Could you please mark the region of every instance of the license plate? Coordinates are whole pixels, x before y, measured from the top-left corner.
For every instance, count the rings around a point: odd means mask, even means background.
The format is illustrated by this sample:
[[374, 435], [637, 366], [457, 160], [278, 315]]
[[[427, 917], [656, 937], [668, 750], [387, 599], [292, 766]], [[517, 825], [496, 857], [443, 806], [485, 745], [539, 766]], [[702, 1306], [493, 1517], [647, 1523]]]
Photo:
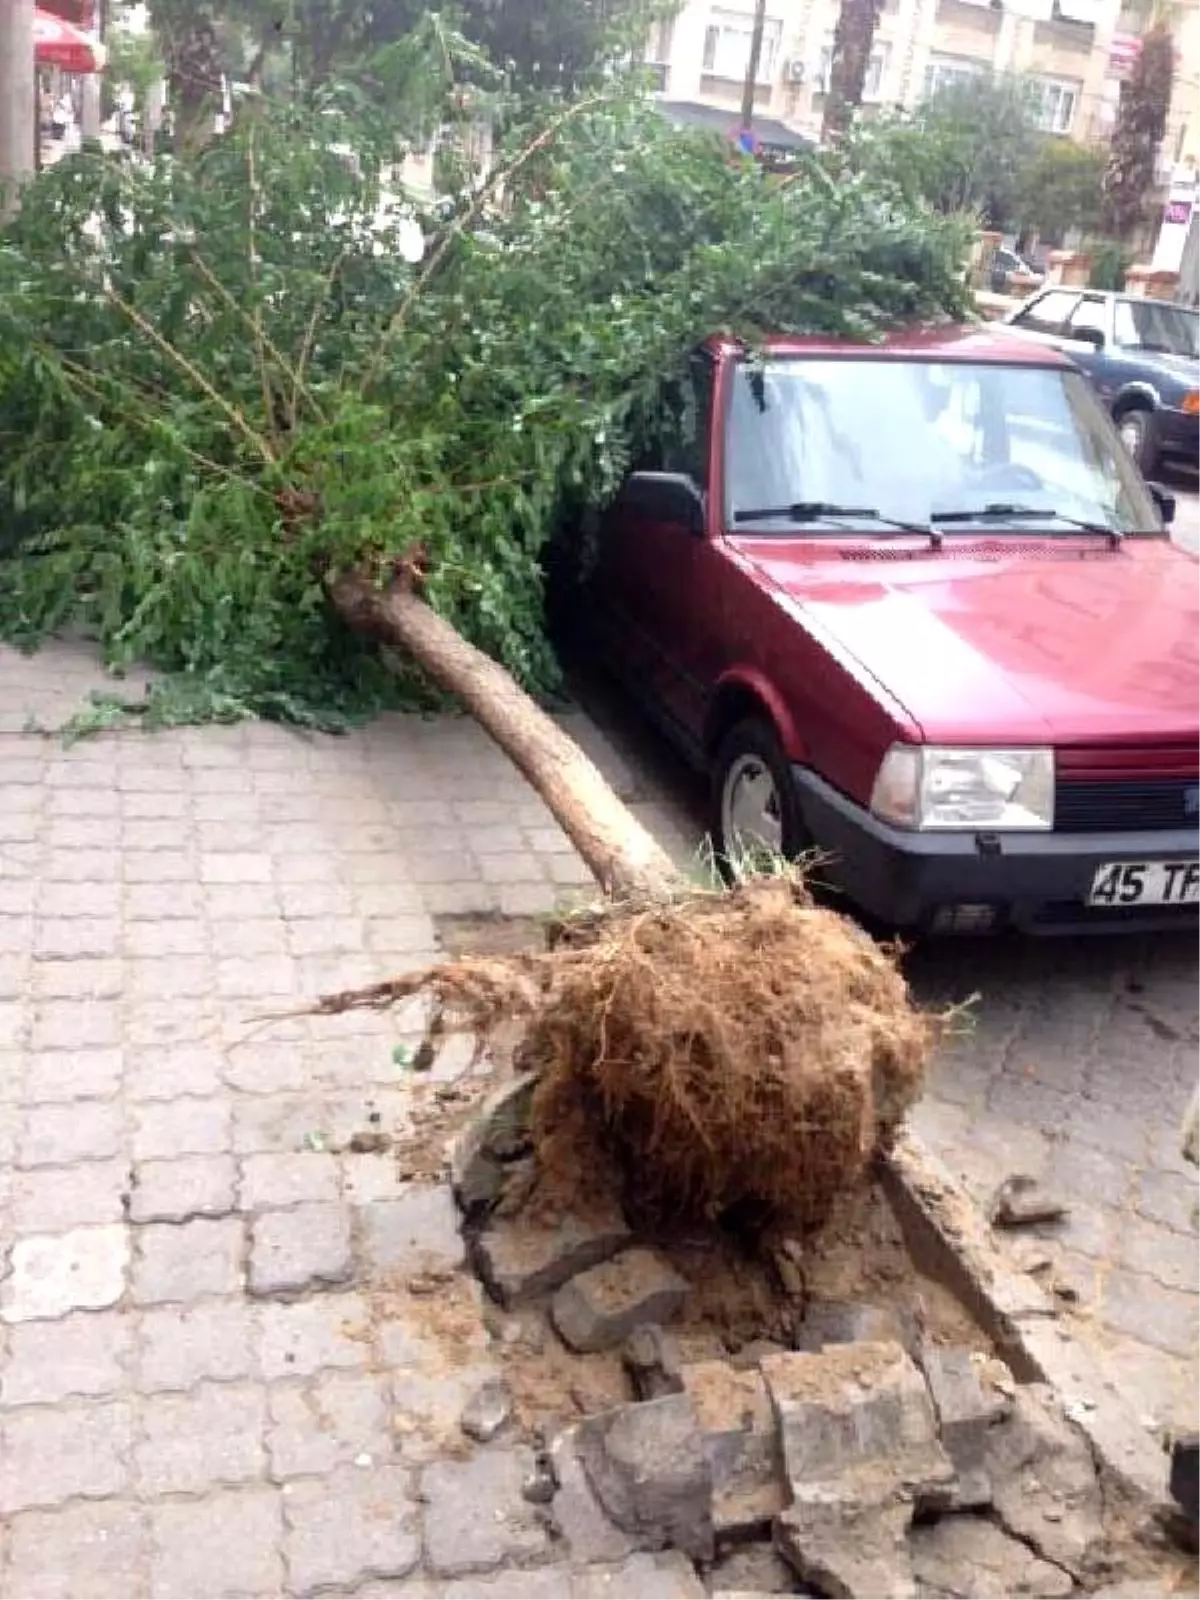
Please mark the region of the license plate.
[[1088, 899], [1089, 907], [1148, 906], [1174, 906], [1200, 903], [1200, 862], [1192, 860], [1145, 863], [1124, 862], [1101, 865], [1094, 874]]

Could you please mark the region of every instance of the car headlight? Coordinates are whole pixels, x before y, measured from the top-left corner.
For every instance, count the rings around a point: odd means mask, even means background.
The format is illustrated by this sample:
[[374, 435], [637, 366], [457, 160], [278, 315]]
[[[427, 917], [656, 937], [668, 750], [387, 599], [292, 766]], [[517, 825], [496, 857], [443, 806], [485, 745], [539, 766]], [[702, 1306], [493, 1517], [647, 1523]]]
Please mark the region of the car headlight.
[[944, 829], [1051, 830], [1054, 822], [1054, 751], [1046, 748], [974, 749], [900, 745], [893, 745], [884, 756], [873, 787], [869, 809], [881, 820], [910, 829]]

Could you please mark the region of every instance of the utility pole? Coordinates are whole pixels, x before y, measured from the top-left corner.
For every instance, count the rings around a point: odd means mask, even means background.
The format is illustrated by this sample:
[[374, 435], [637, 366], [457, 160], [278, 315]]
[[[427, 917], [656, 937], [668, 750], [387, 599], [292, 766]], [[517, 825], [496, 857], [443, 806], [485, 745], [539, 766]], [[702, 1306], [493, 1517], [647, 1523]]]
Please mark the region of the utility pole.
[[762, 51], [766, 12], [766, 0], [756, 0], [748, 63], [743, 89], [741, 113], [741, 130], [748, 133], [752, 128], [755, 104], [755, 93]]
[[38, 130], [34, 33], [34, 0], [0, 0], [0, 219], [9, 217], [16, 210], [18, 191], [35, 173]]

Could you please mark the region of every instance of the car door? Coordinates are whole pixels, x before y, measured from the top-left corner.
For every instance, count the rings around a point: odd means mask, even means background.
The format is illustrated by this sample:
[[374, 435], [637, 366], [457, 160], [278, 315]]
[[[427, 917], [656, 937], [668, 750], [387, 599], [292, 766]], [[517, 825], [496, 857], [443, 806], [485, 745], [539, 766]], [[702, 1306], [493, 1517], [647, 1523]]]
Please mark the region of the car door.
[[[697, 602], [704, 588], [701, 575], [709, 549], [706, 530], [656, 513], [653, 500], [634, 492], [636, 483], [628, 479], [602, 520], [594, 575], [604, 656], [651, 712], [682, 742], [692, 744], [702, 723], [706, 689], [700, 664]], [[689, 478], [706, 504], [710, 481], [715, 364], [706, 351], [695, 354], [682, 381], [664, 386], [652, 437], [634, 462], [635, 472], [677, 473]]]
[[1062, 349], [1087, 376], [1106, 403], [1110, 402], [1114, 389], [1111, 316], [1111, 301], [1105, 295], [1084, 293], [1068, 317]]

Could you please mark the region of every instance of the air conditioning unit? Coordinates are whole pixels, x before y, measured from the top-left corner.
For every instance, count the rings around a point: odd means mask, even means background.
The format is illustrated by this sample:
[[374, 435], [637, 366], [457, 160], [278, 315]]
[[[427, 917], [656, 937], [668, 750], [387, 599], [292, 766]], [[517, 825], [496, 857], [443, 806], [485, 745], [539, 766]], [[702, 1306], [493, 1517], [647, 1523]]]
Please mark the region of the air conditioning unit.
[[804, 83], [806, 76], [806, 64], [801, 60], [792, 60], [786, 66], [786, 80], [793, 85], [800, 85]]

